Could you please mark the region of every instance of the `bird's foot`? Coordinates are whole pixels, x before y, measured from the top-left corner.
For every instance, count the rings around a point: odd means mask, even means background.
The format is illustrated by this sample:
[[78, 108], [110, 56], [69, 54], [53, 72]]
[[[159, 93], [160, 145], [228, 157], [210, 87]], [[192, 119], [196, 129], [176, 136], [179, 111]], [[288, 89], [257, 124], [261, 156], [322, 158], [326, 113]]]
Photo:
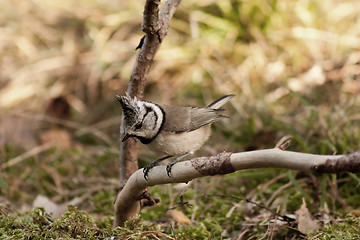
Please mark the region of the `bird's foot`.
[[156, 166], [156, 164], [150, 164], [148, 165], [143, 168], [144, 178], [147, 182], [148, 180], [148, 174], [151, 168], [154, 168], [152, 167]]
[[152, 169], [154, 167], [160, 162], [166, 159], [172, 157], [170, 156], [167, 156], [163, 157], [154, 161], [148, 165], [143, 168], [144, 178], [147, 182], [148, 180], [148, 176], [150, 169]]
[[175, 166], [176, 163], [178, 163], [173, 161], [169, 163], [166, 168], [167, 175], [171, 178], [171, 170], [174, 164]]
[[174, 165], [178, 162], [187, 157], [191, 155], [193, 153], [186, 153], [186, 154], [176, 157], [173, 161], [168, 164], [166, 168], [167, 174], [171, 179], [171, 170]]

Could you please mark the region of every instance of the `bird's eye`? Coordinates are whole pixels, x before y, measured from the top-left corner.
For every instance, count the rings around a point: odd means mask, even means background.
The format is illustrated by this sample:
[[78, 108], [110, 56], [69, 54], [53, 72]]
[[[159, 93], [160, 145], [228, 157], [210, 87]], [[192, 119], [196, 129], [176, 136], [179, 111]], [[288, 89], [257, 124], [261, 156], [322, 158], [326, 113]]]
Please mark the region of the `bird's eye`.
[[142, 123], [138, 123], [140, 124], [136, 124], [135, 127], [136, 130], [140, 129], [142, 127]]

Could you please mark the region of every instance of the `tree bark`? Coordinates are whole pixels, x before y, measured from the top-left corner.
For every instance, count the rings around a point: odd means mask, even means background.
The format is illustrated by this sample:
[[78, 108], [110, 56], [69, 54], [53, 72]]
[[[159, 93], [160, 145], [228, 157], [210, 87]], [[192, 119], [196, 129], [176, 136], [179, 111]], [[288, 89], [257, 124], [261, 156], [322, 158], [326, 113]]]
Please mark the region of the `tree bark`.
[[[141, 27], [145, 34], [139, 45], [140, 50], [138, 54], [130, 78], [127, 92], [131, 97], [135, 96], [139, 99], [143, 99], [147, 77], [155, 55], [161, 43], [168, 32], [170, 20], [177, 6], [180, 4], [181, 0], [169, 0], [165, 3], [160, 15], [159, 10], [160, 0], [146, 0], [143, 17], [143, 22]], [[138, 165], [137, 161], [138, 157], [138, 144], [135, 140], [131, 138], [120, 144], [120, 186], [123, 186], [129, 177], [138, 169]], [[122, 121], [120, 128], [120, 139], [124, 138], [124, 121]]]

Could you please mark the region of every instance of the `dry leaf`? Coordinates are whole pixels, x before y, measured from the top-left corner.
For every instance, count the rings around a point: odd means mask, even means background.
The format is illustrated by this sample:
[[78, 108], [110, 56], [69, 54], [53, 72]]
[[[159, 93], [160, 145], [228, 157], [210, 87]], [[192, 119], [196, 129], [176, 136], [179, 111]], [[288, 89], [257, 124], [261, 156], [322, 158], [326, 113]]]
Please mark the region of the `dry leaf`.
[[296, 213], [298, 216], [298, 229], [301, 233], [306, 234], [310, 232], [311, 231], [315, 232], [316, 231], [320, 228], [319, 224], [313, 219], [311, 214], [307, 208], [306, 205], [305, 199], [303, 197], [303, 203], [300, 208], [300, 209], [296, 211]]
[[43, 207], [47, 213], [48, 213], [54, 217], [56, 218], [57, 217], [61, 216], [66, 210], [66, 205], [63, 204], [59, 205], [50, 200], [48, 197], [44, 196], [38, 195], [34, 201], [33, 203], [33, 207]]
[[351, 214], [355, 215], [356, 217], [360, 217], [360, 210], [359, 209], [355, 209], [351, 211]]
[[190, 225], [189, 224], [191, 223], [191, 220], [182, 212], [178, 210], [168, 210], [167, 213], [167, 215], [173, 218], [175, 222], [182, 224]]
[[89, 197], [86, 195], [82, 197], [77, 197], [68, 202], [61, 204], [57, 204], [49, 199], [48, 197], [40, 195], [38, 195], [34, 201], [33, 203], [33, 207], [43, 207], [47, 213], [49, 213], [52, 217], [56, 218], [61, 216], [66, 210], [68, 205], [73, 205], [75, 206], [82, 202], [83, 202], [84, 198]]

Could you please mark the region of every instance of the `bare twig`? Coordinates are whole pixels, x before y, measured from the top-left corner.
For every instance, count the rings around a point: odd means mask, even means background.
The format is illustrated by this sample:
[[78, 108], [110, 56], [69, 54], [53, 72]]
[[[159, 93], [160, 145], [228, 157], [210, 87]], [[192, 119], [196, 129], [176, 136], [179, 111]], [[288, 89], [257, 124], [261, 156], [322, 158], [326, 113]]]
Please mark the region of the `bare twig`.
[[121, 192], [119, 192], [115, 201], [115, 219], [114, 226], [122, 226], [126, 220], [140, 212], [140, 206], [139, 197], [144, 191], [146, 187], [163, 184], [172, 183], [188, 182], [195, 178], [212, 175], [225, 174], [244, 169], [261, 168], [279, 168], [314, 172], [321, 173], [356, 172], [360, 172], [360, 151], [346, 155], [321, 155], [284, 151], [278, 148], [246, 152], [236, 153], [221, 153], [216, 156], [195, 158], [191, 160], [178, 163], [172, 168], [172, 178], [169, 178], [166, 173], [166, 166], [158, 166], [153, 168], [149, 173], [149, 181], [144, 180], [142, 168], [135, 172], [128, 180]]
[[282, 137], [277, 143], [275, 147], [276, 148], [280, 148], [281, 150], [285, 150], [290, 146], [291, 140], [291, 136], [289, 135], [285, 135], [287, 136]]

